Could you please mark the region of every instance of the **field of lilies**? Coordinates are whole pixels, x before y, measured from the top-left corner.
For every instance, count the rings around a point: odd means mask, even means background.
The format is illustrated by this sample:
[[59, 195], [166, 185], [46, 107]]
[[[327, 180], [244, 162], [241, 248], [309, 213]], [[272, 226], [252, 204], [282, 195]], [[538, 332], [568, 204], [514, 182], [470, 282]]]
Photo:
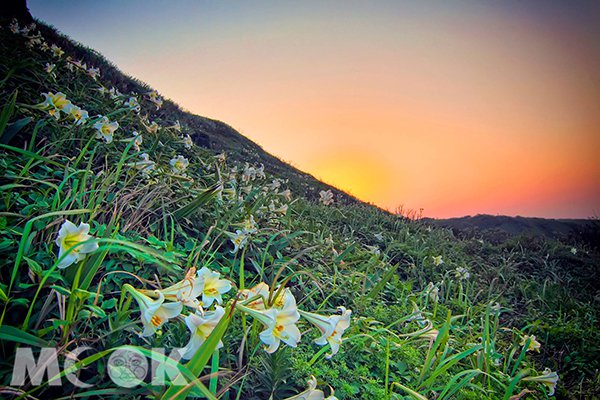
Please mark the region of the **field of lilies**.
[[[591, 398], [598, 395], [598, 292], [593, 287], [599, 250], [586, 243], [542, 241], [524, 247], [522, 242], [495, 244], [483, 240], [455, 238], [452, 233], [357, 202], [348, 202], [333, 189], [311, 187], [255, 161], [257, 156], [217, 151], [196, 144], [194, 128], [182, 123], [157, 92], [136, 81], [115, 74], [115, 68], [91, 50], [75, 44], [43, 24], [24, 25], [16, 21], [3, 21], [0, 31], [0, 272], [0, 397], [5, 398], [65, 398], [352, 399], [542, 399], [555, 395], [567, 398]], [[20, 380], [19, 365], [30, 374]], [[31, 373], [45, 362], [40, 374]]]

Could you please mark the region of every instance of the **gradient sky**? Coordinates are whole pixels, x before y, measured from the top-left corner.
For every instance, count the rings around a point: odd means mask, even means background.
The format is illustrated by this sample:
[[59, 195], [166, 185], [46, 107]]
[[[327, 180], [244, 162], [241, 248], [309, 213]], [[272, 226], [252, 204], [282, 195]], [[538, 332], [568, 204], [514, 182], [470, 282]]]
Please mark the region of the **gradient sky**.
[[29, 0], [32, 15], [46, 21], [78, 41], [102, 53], [126, 73], [146, 82], [191, 112], [224, 121], [280, 158], [369, 202], [394, 211], [398, 206], [415, 210], [422, 208], [425, 216], [447, 217], [481, 213], [551, 217], [600, 217], [600, 1], [288, 1], [73, 1]]

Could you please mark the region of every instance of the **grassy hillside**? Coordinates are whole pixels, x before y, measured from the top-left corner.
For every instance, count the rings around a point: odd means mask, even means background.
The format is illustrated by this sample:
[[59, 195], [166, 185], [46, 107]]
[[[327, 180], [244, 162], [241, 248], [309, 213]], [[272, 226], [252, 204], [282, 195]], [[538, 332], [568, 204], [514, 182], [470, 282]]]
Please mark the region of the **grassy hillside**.
[[[41, 23], [32, 28], [0, 20], [0, 91], [2, 101], [0, 119], [0, 299], [3, 309], [0, 321], [0, 391], [2, 397], [41, 398], [134, 398], [317, 399], [335, 395], [337, 399], [495, 399], [592, 398], [599, 395], [598, 305], [598, 249], [584, 243], [518, 237], [498, 243], [454, 237], [453, 232], [390, 214], [356, 200], [279, 161], [223, 123], [186, 113], [145, 85], [122, 74], [94, 51], [78, 45]], [[56, 348], [59, 361], [72, 360], [80, 380], [92, 385], [82, 389], [62, 375], [62, 387], [27, 379], [23, 385], [12, 382], [17, 348]], [[174, 374], [163, 384], [144, 377], [131, 388], [115, 385], [114, 375], [132, 370], [109, 361], [118, 349], [138, 352], [148, 360], [162, 360], [158, 348], [188, 357], [162, 365]], [[85, 344], [90, 348], [76, 358], [70, 352]]]
[[560, 239], [567, 240], [571, 239], [588, 241], [592, 243], [599, 241], [596, 233], [600, 232], [600, 223], [597, 219], [554, 219], [523, 217], [498, 216], [479, 214], [480, 215], [443, 219], [424, 219], [423, 221], [439, 227], [449, 228], [468, 236], [485, 236], [492, 239], [496, 236], [502, 236], [506, 237], [520, 235], [542, 236], [553, 239]]

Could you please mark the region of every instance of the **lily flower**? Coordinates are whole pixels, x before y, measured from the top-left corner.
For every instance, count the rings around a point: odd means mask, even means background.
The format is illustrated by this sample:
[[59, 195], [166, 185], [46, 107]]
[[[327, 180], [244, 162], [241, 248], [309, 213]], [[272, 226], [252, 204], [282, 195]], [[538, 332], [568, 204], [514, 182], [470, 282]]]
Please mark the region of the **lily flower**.
[[315, 343], [322, 346], [329, 343], [332, 351], [333, 352], [325, 357], [330, 358], [338, 353], [342, 340], [342, 336], [345, 331], [350, 325], [350, 318], [353, 311], [341, 306], [337, 309], [341, 311], [341, 315], [336, 314], [329, 316], [325, 316], [300, 310], [300, 315], [306, 319], [314, 325], [321, 331], [322, 335], [314, 341]]
[[148, 93], [148, 98], [151, 102], [155, 104], [157, 110], [160, 109], [163, 104], [163, 100], [158, 94], [156, 91], [153, 91]]
[[146, 153], [140, 154], [140, 156], [141, 160], [136, 162], [127, 164], [129, 166], [134, 167], [140, 170], [145, 178], [149, 176], [149, 172], [153, 171], [155, 168], [156, 163], [153, 161], [151, 161], [149, 155]]
[[245, 231], [241, 230], [236, 230], [235, 234], [227, 232], [226, 233], [226, 234], [230, 239], [234, 245], [234, 249], [233, 249], [232, 253], [235, 253], [241, 249], [247, 244], [248, 240], [248, 235]]
[[99, 85], [99, 87], [95, 89], [103, 95], [105, 95], [109, 93], [109, 90], [105, 87], [101, 85]]
[[154, 121], [148, 125], [142, 121], [142, 123], [148, 132], [148, 133], [152, 134], [156, 134], [158, 132], [159, 126], [155, 121]]
[[110, 122], [107, 116], [103, 116], [100, 121], [96, 122], [93, 126], [97, 131], [96, 138], [104, 140], [107, 144], [113, 142], [113, 136], [115, 131], [119, 126], [118, 122]]
[[256, 232], [258, 228], [258, 226], [255, 220], [253, 215], [250, 215], [250, 217], [244, 221], [244, 229], [243, 227], [244, 232], [248, 234], [252, 234]]
[[308, 382], [308, 388], [304, 391], [294, 396], [287, 398], [283, 400], [338, 400], [334, 395], [334, 390], [330, 386], [331, 395], [326, 398], [322, 390], [317, 389], [317, 380], [312, 374]]
[[543, 375], [532, 377], [527, 377], [523, 378], [523, 381], [527, 381], [540, 382], [548, 387], [549, 391], [548, 395], [551, 396], [555, 393], [555, 391], [559, 378], [557, 373], [552, 371], [548, 368], [545, 368]]
[[43, 110], [47, 110], [49, 114], [58, 120], [60, 117], [60, 111], [67, 112], [67, 109], [73, 104], [67, 99], [65, 94], [61, 92], [53, 93], [49, 92], [47, 93], [42, 93], [45, 99], [42, 103], [36, 106]]
[[201, 279], [204, 283], [202, 291], [202, 302], [204, 307], [209, 307], [215, 301], [219, 304], [223, 303], [222, 294], [226, 293], [231, 290], [232, 286], [230, 281], [226, 279], [220, 279], [220, 273], [211, 270], [205, 267], [203, 267], [197, 274], [198, 279]]
[[178, 132], [181, 132], [182, 129], [179, 120], [175, 120], [177, 121], [171, 126], [169, 128], [173, 129]]
[[170, 160], [170, 163], [173, 173], [182, 174], [183, 174], [189, 165], [189, 161], [184, 156], [178, 155], [178, 156]]
[[292, 200], [292, 194], [290, 190], [288, 189], [287, 189], [283, 191], [279, 194], [288, 202]]
[[68, 109], [68, 116], [73, 119], [75, 125], [80, 125], [86, 122], [89, 117], [88, 112], [75, 105], [71, 105]]
[[17, 34], [21, 33], [20, 32], [20, 28], [16, 19], [13, 19], [9, 25], [9, 29], [12, 33]]
[[526, 351], [535, 351], [539, 353], [540, 351], [541, 345], [536, 339], [535, 335], [524, 335], [520, 344], [521, 346], [525, 346], [529, 342], [528, 346]]
[[444, 263], [444, 262], [441, 255], [437, 256], [432, 256], [434, 266], [438, 266]]
[[[89, 234], [90, 224], [81, 223], [78, 227], [69, 220], [65, 220], [60, 229], [55, 242], [59, 247], [59, 252], [58, 256], [59, 260], [69, 249], [73, 249], [60, 262], [57, 266], [59, 268], [65, 268], [85, 258], [87, 254], [91, 253], [98, 249], [98, 243], [94, 240], [89, 240], [94, 238]], [[90, 242], [77, 246], [77, 244], [88, 241]]]
[[64, 53], [64, 52], [61, 48], [54, 44], [50, 47], [50, 49], [53, 55], [57, 58], [61, 58]]
[[[190, 339], [187, 345], [179, 351], [183, 359], [191, 359], [213, 331], [216, 326], [224, 315], [225, 311], [223, 307], [216, 306], [214, 311], [208, 311], [203, 314], [199, 312], [189, 315], [184, 318], [187, 326], [191, 333]], [[217, 349], [223, 347], [222, 341], [218, 342]]]
[[458, 267], [454, 272], [456, 277], [460, 280], [466, 280], [470, 278], [470, 274], [466, 268], [462, 267]]
[[288, 205], [286, 204], [282, 205], [278, 207], [276, 206], [274, 201], [272, 199], [268, 207], [269, 211], [273, 213], [278, 214], [284, 215], [286, 214], [288, 209]]
[[126, 101], [125, 101], [124, 105], [130, 109], [130, 110], [138, 112], [141, 110], [141, 106], [140, 105], [135, 97], [131, 97]]
[[140, 146], [143, 142], [143, 137], [139, 132], [135, 131], [133, 131], [131, 137], [124, 139], [120, 140], [123, 142], [134, 142], [133, 146], [136, 151], [140, 151]]
[[88, 70], [87, 68], [87, 73], [89, 76], [95, 80], [100, 76], [100, 70], [99, 68], [91, 67]]
[[184, 305], [196, 309], [200, 309], [201, 307], [200, 302], [196, 299], [203, 293], [204, 283], [203, 278], [196, 276], [196, 268], [191, 268], [187, 273], [182, 281], [176, 283], [166, 288], [158, 290], [140, 290], [141, 293], [151, 296], [156, 296], [160, 293], [164, 296], [165, 300], [176, 302], [180, 302]]
[[430, 299], [436, 304], [439, 300], [439, 288], [432, 283], [434, 282], [429, 282], [429, 283], [426, 289], [425, 288], [425, 293], [429, 295]]
[[245, 305], [247, 307], [256, 310], [264, 310], [266, 309], [265, 305], [269, 297], [270, 287], [264, 282], [260, 282], [260, 283], [249, 289], [242, 290], [240, 293], [241, 298], [245, 300], [249, 300], [253, 298], [258, 298]]
[[334, 197], [332, 192], [330, 191], [332, 190], [323, 191], [323, 190], [319, 192], [320, 197], [319, 201], [323, 204], [327, 206], [333, 203], [334, 201], [333, 197]]
[[111, 87], [108, 92], [110, 98], [114, 100], [119, 98], [119, 97], [123, 96], [121, 92], [117, 89], [113, 87]]
[[159, 329], [170, 319], [174, 318], [180, 315], [183, 308], [183, 304], [179, 302], [165, 303], [165, 299], [163, 294], [159, 292], [158, 294], [159, 298], [155, 300], [149, 297], [132, 287], [131, 285], [125, 284], [123, 287], [129, 291], [134, 299], [137, 301], [140, 308], [141, 318], [144, 328], [142, 336], [146, 337], [151, 336]]
[[262, 163], [260, 167], [255, 169], [256, 175], [259, 179], [265, 179], [266, 177], [264, 170], [265, 167]]
[[239, 303], [236, 306], [242, 311], [252, 316], [263, 324], [265, 328], [259, 335], [261, 341], [266, 345], [265, 350], [268, 354], [276, 351], [282, 341], [292, 347], [296, 347], [301, 337], [301, 333], [296, 324], [300, 317], [295, 300], [288, 302], [284, 308], [280, 309], [274, 307], [261, 311], [244, 306]]
[[46, 63], [45, 67], [45, 71], [49, 74], [52, 74], [54, 71], [56, 67], [56, 65], [54, 63], [50, 64], [51, 63]]
[[186, 134], [185, 138], [184, 136], [183, 138], [183, 142], [184, 146], [186, 149], [190, 149], [193, 147], [194, 143], [192, 139], [189, 134]]

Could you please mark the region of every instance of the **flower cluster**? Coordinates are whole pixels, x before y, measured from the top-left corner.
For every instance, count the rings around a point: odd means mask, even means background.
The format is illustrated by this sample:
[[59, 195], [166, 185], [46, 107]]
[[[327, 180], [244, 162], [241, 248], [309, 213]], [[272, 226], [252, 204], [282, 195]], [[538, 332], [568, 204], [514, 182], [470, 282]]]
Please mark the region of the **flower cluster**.
[[251, 288], [241, 292], [241, 297], [245, 300], [235, 306], [240, 310], [250, 315], [263, 324], [264, 330], [260, 332], [259, 337], [265, 346], [265, 350], [269, 353], [275, 352], [282, 342], [292, 347], [296, 347], [302, 336], [300, 331], [296, 325], [301, 316], [318, 328], [321, 333], [320, 337], [315, 340], [315, 344], [322, 345], [330, 344], [331, 354], [327, 355], [327, 359], [338, 353], [342, 340], [342, 335], [349, 326], [352, 311], [342, 306], [338, 307], [339, 314], [329, 316], [308, 312], [298, 309], [295, 298], [289, 288], [280, 287], [273, 290], [266, 283], [262, 282]]
[[67, 99], [65, 94], [61, 92], [54, 93], [52, 92], [42, 93], [45, 101], [35, 106], [35, 107], [48, 112], [48, 114], [55, 118], [56, 120], [60, 120], [62, 116], [72, 121], [76, 125], [80, 125], [84, 123], [88, 120], [89, 116], [87, 111], [77, 106]]
[[127, 284], [123, 286], [136, 300], [140, 308], [141, 320], [144, 328], [141, 336], [152, 336], [166, 323], [170, 320], [179, 317], [186, 306], [194, 311], [184, 316], [184, 320], [191, 334], [189, 342], [180, 352], [183, 358], [190, 359], [200, 347], [223, 316], [225, 312], [222, 306], [223, 300], [222, 295], [230, 291], [232, 286], [228, 280], [219, 278], [221, 274], [204, 267], [196, 273], [195, 268], [191, 268], [182, 281], [163, 289], [149, 290], [138, 290]]

